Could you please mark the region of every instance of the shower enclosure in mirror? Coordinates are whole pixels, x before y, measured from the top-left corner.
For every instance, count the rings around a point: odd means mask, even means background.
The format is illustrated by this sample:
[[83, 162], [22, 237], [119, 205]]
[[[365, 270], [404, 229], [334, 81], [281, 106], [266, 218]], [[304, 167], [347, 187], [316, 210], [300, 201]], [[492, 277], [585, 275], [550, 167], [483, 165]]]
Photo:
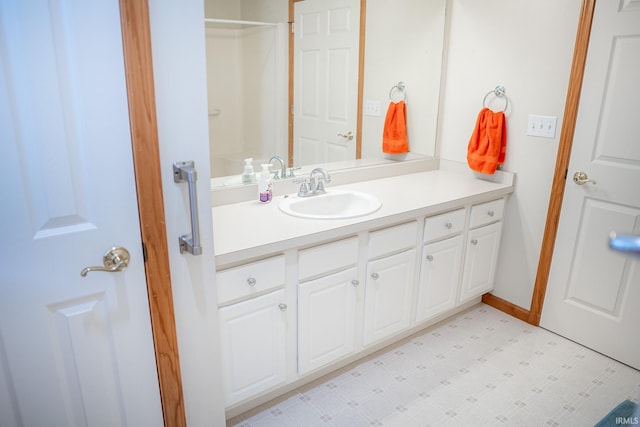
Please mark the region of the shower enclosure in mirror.
[[[231, 0], [209, 0], [205, 10], [211, 12], [205, 22], [209, 116], [210, 160], [213, 177], [229, 176], [228, 184], [240, 183], [239, 176], [243, 170], [243, 159], [251, 157], [258, 168], [260, 163], [266, 163], [272, 155], [280, 153], [286, 157], [287, 150], [288, 44], [287, 1], [268, 0], [269, 8], [260, 7], [265, 1], [255, 2]], [[275, 6], [280, 3], [280, 14]]]
[[[214, 186], [226, 186], [240, 183], [245, 158], [253, 158], [254, 169], [276, 154], [291, 166], [309, 166], [304, 163], [320, 163], [328, 170], [403, 159], [385, 157], [381, 149], [381, 136], [391, 88], [402, 80], [406, 86], [408, 131], [411, 158], [415, 155], [434, 156], [443, 50], [446, 0], [397, 0], [393, 2], [365, 0], [205, 0], [207, 64], [211, 166]], [[332, 26], [335, 32], [358, 34], [358, 41], [350, 41], [353, 50], [347, 55], [343, 47], [335, 51], [322, 81], [313, 71], [319, 69], [317, 47], [312, 44], [306, 47], [298, 39], [303, 33], [289, 34], [289, 20], [303, 21], [302, 14], [307, 12], [311, 23], [317, 4], [330, 7], [335, 12], [332, 22], [318, 18], [305, 29], [302, 21], [293, 23], [293, 29], [313, 34], [315, 25]], [[349, 123], [333, 120], [340, 126], [314, 123], [315, 129], [307, 131], [304, 114], [330, 108], [334, 116], [345, 117], [348, 109], [357, 111]], [[326, 131], [331, 144], [315, 145], [322, 131]], [[341, 89], [332, 93], [325, 87], [330, 79], [331, 88]], [[318, 106], [322, 96], [326, 97], [324, 106]]]

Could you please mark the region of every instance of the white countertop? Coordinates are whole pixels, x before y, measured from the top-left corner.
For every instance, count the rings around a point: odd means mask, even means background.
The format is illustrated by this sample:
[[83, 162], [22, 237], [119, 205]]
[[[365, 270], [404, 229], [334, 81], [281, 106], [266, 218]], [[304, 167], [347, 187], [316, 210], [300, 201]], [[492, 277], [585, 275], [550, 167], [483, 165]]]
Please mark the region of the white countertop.
[[[337, 186], [326, 185], [327, 193], [334, 189], [362, 191], [378, 197], [382, 202], [382, 207], [372, 214], [355, 218], [335, 220], [317, 220], [293, 217], [280, 211], [278, 205], [285, 196], [274, 197], [270, 204], [261, 204], [257, 200], [212, 207], [216, 266], [221, 267], [284, 250], [314, 243], [323, 240], [335, 239], [362, 231], [445, 211], [464, 205], [491, 200], [513, 192], [513, 180], [508, 179], [503, 182], [492, 182], [479, 179], [467, 174], [445, 170], [433, 170], [425, 172], [416, 173]], [[295, 193], [287, 197], [297, 197]]]

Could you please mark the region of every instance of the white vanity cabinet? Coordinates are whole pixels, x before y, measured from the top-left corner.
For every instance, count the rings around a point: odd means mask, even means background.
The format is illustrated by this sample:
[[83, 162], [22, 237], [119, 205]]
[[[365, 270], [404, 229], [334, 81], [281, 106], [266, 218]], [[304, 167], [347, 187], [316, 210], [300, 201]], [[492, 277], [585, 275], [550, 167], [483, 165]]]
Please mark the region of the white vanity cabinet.
[[249, 202], [214, 207], [214, 237], [216, 249], [217, 279], [222, 362], [227, 415], [234, 416], [353, 362], [442, 319], [479, 303], [482, 294], [493, 289], [506, 198], [513, 190], [513, 177], [503, 172], [496, 173], [495, 183], [468, 176], [466, 166], [461, 172], [437, 170], [365, 181], [348, 188], [374, 195], [383, 202], [382, 208], [366, 217], [335, 220], [315, 220], [291, 217], [281, 212], [275, 203], [265, 205]]
[[464, 303], [493, 289], [502, 229], [502, 220], [504, 212], [505, 200], [500, 199], [472, 206], [469, 221], [462, 283], [460, 292], [459, 303]]
[[369, 345], [409, 328], [411, 317], [411, 304], [413, 295], [415, 268], [415, 247], [417, 240], [417, 221], [407, 223], [387, 228], [369, 233], [369, 260], [366, 267], [365, 308], [364, 321], [364, 335], [363, 342], [365, 346]]
[[286, 379], [287, 320], [288, 308], [286, 302], [284, 286], [285, 282], [284, 256], [279, 256], [219, 272], [218, 277], [219, 316], [220, 326], [222, 367], [226, 405], [229, 406], [285, 383]]
[[360, 286], [356, 265], [358, 261], [358, 237], [347, 239], [302, 250], [298, 254], [299, 283], [297, 287], [298, 297], [298, 374], [306, 374], [352, 353], [355, 347], [356, 310], [357, 294]]
[[417, 303], [416, 322], [422, 322], [445, 312], [455, 307], [461, 270], [463, 247], [463, 234], [465, 227], [466, 209], [459, 209], [454, 211], [426, 218], [423, 236], [424, 245], [422, 254]]

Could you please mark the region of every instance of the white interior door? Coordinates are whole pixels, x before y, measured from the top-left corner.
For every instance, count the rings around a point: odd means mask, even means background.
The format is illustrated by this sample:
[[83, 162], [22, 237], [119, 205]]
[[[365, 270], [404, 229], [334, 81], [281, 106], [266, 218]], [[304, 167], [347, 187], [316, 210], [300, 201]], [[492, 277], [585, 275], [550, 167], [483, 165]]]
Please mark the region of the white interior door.
[[[1, 426], [157, 426], [163, 423], [149, 313], [134, 179], [118, 0], [24, 2], [0, 0], [0, 138], [2, 219], [0, 225], [0, 420]], [[81, 278], [82, 268], [102, 265], [102, 255], [113, 246], [124, 246], [131, 254], [126, 272], [91, 272]]]
[[[637, 74], [640, 69], [640, 9], [631, 2], [597, 1], [572, 151], [559, 227], [541, 321], [542, 326], [632, 366], [640, 369], [640, 335], [637, 330], [640, 320], [640, 261], [610, 250], [607, 245], [609, 232], [640, 233], [640, 191], [636, 188], [640, 180], [640, 81]], [[589, 179], [596, 182], [575, 183], [572, 176], [583, 171]]]
[[303, 0], [295, 3], [295, 18], [294, 31], [295, 35], [294, 74], [294, 161], [297, 166], [355, 159], [356, 137], [358, 69], [360, 6], [360, 0]]
[[[148, 0], [155, 94], [164, 205], [172, 288], [186, 418], [189, 426], [224, 426], [224, 400], [220, 348], [212, 216], [208, 129], [204, 15], [203, 0], [182, 0], [178, 1]], [[190, 231], [189, 193], [187, 183], [174, 183], [172, 166], [175, 162], [193, 160], [197, 171], [198, 214], [202, 255], [180, 254], [177, 237]]]

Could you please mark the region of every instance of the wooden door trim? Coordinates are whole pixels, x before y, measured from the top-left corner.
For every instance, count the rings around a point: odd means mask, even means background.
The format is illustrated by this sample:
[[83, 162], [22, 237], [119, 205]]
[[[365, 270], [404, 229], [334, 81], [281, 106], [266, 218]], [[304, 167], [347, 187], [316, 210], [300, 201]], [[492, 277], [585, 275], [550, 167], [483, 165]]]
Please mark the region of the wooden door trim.
[[583, 0], [578, 26], [568, 89], [565, 104], [565, 108], [549, 202], [545, 227], [533, 293], [529, 310], [523, 308], [490, 294], [485, 294], [482, 299], [483, 302], [535, 326], [539, 326], [551, 266], [561, 210], [567, 173], [571, 152], [576, 122], [590, 36], [596, 0]]
[[365, 51], [366, 29], [366, 0], [360, 0], [360, 7], [359, 36], [358, 69], [357, 109], [356, 126], [356, 159], [361, 159], [362, 155], [362, 138], [363, 116], [363, 103], [364, 81]]
[[125, 70], [136, 186], [142, 239], [145, 256], [145, 269], [152, 330], [161, 401], [165, 426], [186, 426], [186, 422], [171, 283], [163, 197], [153, 72], [148, 2], [144, 0], [120, 0], [120, 4]]
[[583, 0], [578, 26], [571, 71], [556, 162], [544, 233], [535, 284], [530, 307], [528, 322], [534, 325], [539, 326], [554, 250], [565, 187], [579, 105], [591, 29], [595, 8], [595, 0]]

